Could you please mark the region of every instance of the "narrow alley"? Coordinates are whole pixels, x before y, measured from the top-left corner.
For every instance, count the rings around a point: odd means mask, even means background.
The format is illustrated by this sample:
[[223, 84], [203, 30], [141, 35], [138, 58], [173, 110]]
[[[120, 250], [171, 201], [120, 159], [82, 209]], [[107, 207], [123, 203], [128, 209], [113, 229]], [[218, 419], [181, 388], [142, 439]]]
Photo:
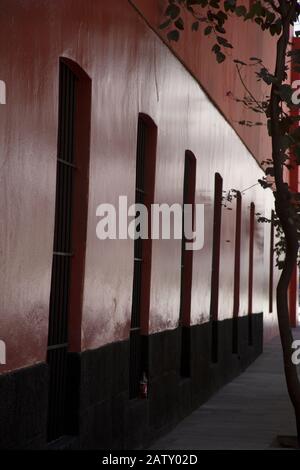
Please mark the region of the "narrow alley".
[[[243, 374], [224, 387], [205, 404], [184, 420], [171, 432], [153, 445], [153, 449], [184, 449], [188, 450], [221, 449], [230, 449], [239, 450], [246, 449], [259, 450], [277, 447], [276, 436], [296, 436], [296, 430], [292, 407], [289, 401], [284, 376], [280, 341], [278, 336], [265, 346], [265, 351]], [[294, 331], [294, 339], [300, 339], [300, 328]]]

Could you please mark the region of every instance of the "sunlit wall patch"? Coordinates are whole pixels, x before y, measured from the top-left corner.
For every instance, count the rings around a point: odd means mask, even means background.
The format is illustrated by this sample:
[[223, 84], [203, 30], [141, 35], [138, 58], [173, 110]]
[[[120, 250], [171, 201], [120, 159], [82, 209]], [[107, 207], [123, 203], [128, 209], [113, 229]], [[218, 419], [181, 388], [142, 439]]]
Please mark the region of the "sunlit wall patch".
[[6, 364], [6, 345], [4, 341], [2, 340], [0, 340], [0, 366]]
[[0, 104], [1, 104], [5, 105], [6, 103], [6, 85], [4, 81], [2, 80], [0, 80]]

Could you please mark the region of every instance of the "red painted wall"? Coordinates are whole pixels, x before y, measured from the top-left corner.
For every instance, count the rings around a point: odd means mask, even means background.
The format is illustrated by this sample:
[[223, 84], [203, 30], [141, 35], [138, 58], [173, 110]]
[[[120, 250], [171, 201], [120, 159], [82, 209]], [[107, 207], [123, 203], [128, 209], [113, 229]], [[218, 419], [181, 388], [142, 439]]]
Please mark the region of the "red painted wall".
[[[270, 141], [265, 127], [250, 129], [241, 126], [237, 122], [246, 119], [260, 121], [260, 116], [244, 109], [227, 95], [230, 90], [237, 97], [244, 97], [244, 89], [237, 74], [233, 60], [238, 59], [248, 63], [251, 57], [257, 57], [263, 59], [263, 63], [272, 72], [274, 68], [275, 52], [276, 44], [274, 38], [267, 33], [263, 33], [255, 22], [245, 22], [240, 18], [232, 16], [226, 24], [226, 36], [234, 48], [227, 51], [227, 61], [221, 65], [217, 64], [215, 57], [210, 51], [215, 42], [213, 37], [205, 37], [203, 33], [204, 26], [196, 33], [191, 31], [190, 25], [194, 20], [187, 14], [183, 14], [186, 24], [185, 31], [181, 35], [179, 43], [169, 42], [166, 37], [166, 31], [157, 29], [166, 18], [164, 14], [169, 0], [130, 0], [140, 14], [145, 17], [153, 29], [157, 32], [191, 72], [200, 81], [202, 86], [229, 121], [233, 127], [243, 140], [258, 161], [262, 161], [270, 150]], [[252, 68], [243, 74], [247, 86], [257, 98], [261, 98], [265, 95], [266, 87], [257, 82], [257, 78]], [[249, 5], [249, 0], [240, 0], [239, 4]]]
[[[117, 204], [119, 195], [128, 195], [130, 205], [134, 202], [137, 119], [139, 112], [149, 114], [158, 126], [155, 201], [162, 203], [182, 203], [185, 149], [190, 149], [197, 156], [196, 203], [205, 203], [205, 248], [194, 254], [191, 323], [195, 324], [209, 320], [214, 180], [214, 173], [218, 171], [223, 177], [224, 189], [236, 188], [242, 191], [256, 183], [262, 172], [244, 144], [191, 76], [126, 0], [119, 0], [117, 9], [114, 3], [85, 0], [2, 0], [0, 23], [0, 79], [7, 83], [7, 104], [0, 107], [1, 183], [0, 213], [2, 222], [0, 236], [1, 265], [0, 276], [0, 338], [7, 343], [7, 366], [0, 366], [0, 373], [45, 360], [46, 354], [55, 203], [58, 97], [58, 71], [59, 57], [64, 56], [77, 62], [92, 79], [92, 102], [89, 205], [81, 343], [82, 349], [93, 348], [128, 337], [130, 324], [133, 265], [133, 241], [99, 241], [96, 237], [96, 208], [101, 202]], [[150, 333], [177, 327], [179, 314], [181, 240], [171, 241], [153, 241], [150, 311]], [[266, 311], [266, 338], [272, 334], [276, 316], [268, 313], [269, 227], [255, 224], [253, 313]], [[235, 211], [224, 210], [222, 223], [219, 313], [220, 320], [233, 315]], [[253, 201], [258, 211], [271, 213], [272, 195], [255, 186], [243, 194], [240, 315], [246, 315], [248, 303], [249, 204]], [[215, 68], [205, 54], [206, 85], [214, 78], [220, 98], [232, 82], [216, 80]], [[257, 136], [252, 145], [262, 145]]]

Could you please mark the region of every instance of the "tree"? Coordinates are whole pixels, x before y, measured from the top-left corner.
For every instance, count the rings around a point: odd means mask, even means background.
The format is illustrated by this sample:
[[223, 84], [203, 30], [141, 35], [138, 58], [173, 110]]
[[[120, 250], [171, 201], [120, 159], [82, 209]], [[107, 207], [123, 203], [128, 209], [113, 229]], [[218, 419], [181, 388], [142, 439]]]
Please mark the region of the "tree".
[[[299, 19], [300, 7], [297, 0], [259, 0], [252, 2], [248, 8], [238, 4], [237, 0], [168, 0], [168, 5], [165, 12], [166, 20], [160, 25], [160, 29], [166, 30], [167, 38], [171, 41], [179, 41], [181, 32], [186, 28], [186, 16], [192, 17], [191, 29], [196, 32], [203, 29], [203, 34], [216, 38], [212, 50], [220, 64], [226, 59], [226, 50], [234, 46], [226, 39], [226, 24], [231, 15], [235, 15], [242, 21], [254, 21], [260, 29], [276, 38], [276, 63], [274, 71], [267, 70], [260, 58], [250, 58], [248, 64], [236, 58], [235, 63], [237, 72], [245, 89], [245, 95], [242, 99], [234, 98], [253, 112], [265, 115], [272, 146], [272, 154], [265, 164], [266, 178], [259, 181], [264, 188], [270, 187], [274, 193], [276, 215], [281, 236], [277, 246], [277, 252], [284, 257], [277, 265], [282, 270], [276, 291], [276, 297], [278, 321], [283, 354], [285, 375], [289, 396], [294, 407], [297, 430], [297, 446], [300, 447], [300, 383], [296, 365], [292, 363], [293, 347], [293, 335], [290, 327], [288, 297], [289, 284], [297, 262], [300, 233], [300, 193], [293, 193], [284, 179], [284, 168], [290, 170], [296, 165], [300, 165], [300, 152], [299, 101], [294, 99], [295, 92], [287, 82], [288, 73], [292, 68], [300, 72], [300, 50], [289, 51], [290, 27]], [[258, 80], [262, 81], [270, 87], [270, 93], [267, 97], [258, 98], [248, 89], [243, 79], [241, 70], [249, 66], [254, 67]], [[241, 121], [241, 125], [252, 126], [261, 125], [261, 122]]]

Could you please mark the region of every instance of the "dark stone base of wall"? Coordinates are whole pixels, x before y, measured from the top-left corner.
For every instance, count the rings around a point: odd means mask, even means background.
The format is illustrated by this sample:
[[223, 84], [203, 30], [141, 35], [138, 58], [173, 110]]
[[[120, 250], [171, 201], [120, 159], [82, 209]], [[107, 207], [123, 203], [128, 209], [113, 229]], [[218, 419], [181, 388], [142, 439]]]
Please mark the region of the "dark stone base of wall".
[[48, 385], [48, 367], [44, 364], [40, 364], [35, 366], [18, 370], [12, 373], [0, 375], [0, 449], [40, 449], [45, 448], [46, 432]]
[[[189, 370], [189, 376], [182, 377], [180, 373], [182, 369], [181, 355], [182, 333], [180, 329], [159, 333], [148, 337], [149, 398], [129, 400], [129, 341], [115, 343], [93, 351], [70, 355], [69, 362], [74, 391], [69, 396], [68, 422], [76, 435], [65, 437], [50, 446], [50, 448], [85, 449], [135, 449], [148, 446], [155, 439], [172, 428], [182, 419], [203, 403], [221, 387], [239, 374], [258, 357], [262, 351], [263, 339], [263, 314], [252, 315], [252, 335], [249, 335], [249, 320], [247, 316], [236, 320], [226, 320], [214, 325], [210, 323], [192, 327], [185, 334], [185, 344], [188, 336], [189, 345], [184, 345], [185, 351], [190, 351], [190, 360], [188, 366], [185, 361], [184, 370]], [[46, 364], [33, 367], [0, 376], [0, 449], [37, 449], [46, 448], [48, 374]]]

